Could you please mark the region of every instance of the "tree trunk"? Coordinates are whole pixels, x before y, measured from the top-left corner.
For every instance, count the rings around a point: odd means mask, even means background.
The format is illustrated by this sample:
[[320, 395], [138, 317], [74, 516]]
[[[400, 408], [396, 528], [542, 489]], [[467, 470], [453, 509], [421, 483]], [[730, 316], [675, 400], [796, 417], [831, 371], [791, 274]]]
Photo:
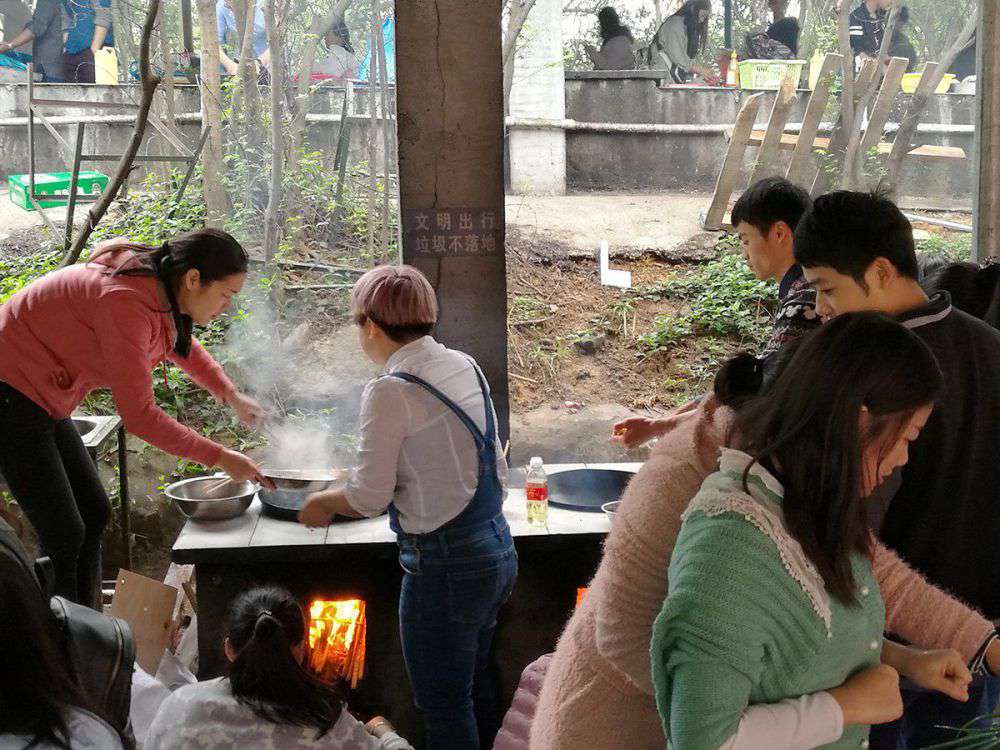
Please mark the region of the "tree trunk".
[[517, 47], [517, 41], [535, 0], [511, 0], [507, 29], [503, 39], [502, 51], [504, 112], [505, 116], [509, 114], [509, 103], [513, 80], [515, 65], [515, 54]]
[[72, 265], [78, 260], [92, 233], [104, 216], [133, 167], [135, 157], [142, 142], [149, 116], [160, 78], [153, 74], [150, 62], [150, 40], [159, 9], [159, 0], [149, 0], [146, 17], [142, 30], [140, 46], [140, 74], [142, 94], [132, 134], [114, 174], [99, 198], [88, 212], [88, 218], [75, 238], [71, 247], [61, 262], [62, 267]]
[[265, 213], [264, 242], [265, 264], [269, 267], [277, 252], [280, 239], [280, 207], [283, 195], [283, 168], [284, 146], [282, 114], [282, 89], [285, 82], [282, 73], [281, 61], [283, 56], [281, 35], [275, 9], [275, 0], [266, 0], [265, 20], [270, 54], [269, 68], [270, 76], [269, 92], [270, 90], [271, 168], [269, 197]]
[[203, 163], [203, 188], [207, 211], [206, 225], [220, 228], [229, 211], [229, 203], [223, 182], [223, 136], [222, 121], [223, 103], [221, 85], [216, 0], [198, 0], [198, 10], [201, 29], [201, 84], [202, 128], [211, 127], [202, 155]]
[[237, 76], [240, 81], [239, 105], [235, 108], [242, 117], [244, 136], [247, 140], [243, 145], [245, 149], [261, 141], [257, 136], [257, 128], [260, 122], [261, 103], [256, 66], [252, 64], [254, 59], [252, 43], [254, 24], [254, 0], [247, 0], [243, 2], [237, 2], [233, 5], [238, 28], [242, 29], [237, 67]]
[[369, 176], [369, 193], [367, 209], [368, 235], [367, 249], [369, 258], [373, 255], [375, 244], [375, 213], [377, 197], [377, 173], [376, 140], [377, 115], [376, 94], [375, 89], [377, 78], [378, 59], [375, 51], [376, 37], [381, 34], [381, 27], [372, 7], [370, 15], [370, 25], [371, 33], [369, 49], [371, 50], [368, 74], [369, 121], [367, 131], [367, 156]]
[[853, 122], [844, 124], [845, 128], [850, 126], [848, 143], [845, 156], [842, 180], [844, 189], [859, 188], [863, 181], [863, 170], [864, 154], [860, 153], [860, 146], [862, 139], [862, 127], [865, 111], [873, 99], [882, 82], [886, 67], [892, 36], [898, 21], [900, 5], [900, 0], [892, 0], [888, 19], [878, 57], [879, 64], [871, 81], [864, 92], [858, 97]]
[[338, 19], [342, 18], [352, 0], [337, 0], [326, 14], [315, 14], [302, 50], [302, 58], [297, 80], [295, 114], [291, 128], [291, 158], [295, 159], [304, 139], [306, 127], [306, 116], [308, 112], [311, 95], [311, 78], [314, 70], [316, 51], [322, 37]]

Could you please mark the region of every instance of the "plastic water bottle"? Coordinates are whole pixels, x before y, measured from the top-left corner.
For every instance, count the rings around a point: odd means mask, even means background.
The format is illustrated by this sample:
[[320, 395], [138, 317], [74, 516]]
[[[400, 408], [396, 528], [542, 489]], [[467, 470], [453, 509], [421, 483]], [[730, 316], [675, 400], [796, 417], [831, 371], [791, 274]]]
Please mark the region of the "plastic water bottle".
[[527, 516], [529, 524], [533, 526], [545, 526], [547, 522], [548, 498], [547, 478], [541, 457], [533, 457], [530, 461], [529, 468], [526, 478]]

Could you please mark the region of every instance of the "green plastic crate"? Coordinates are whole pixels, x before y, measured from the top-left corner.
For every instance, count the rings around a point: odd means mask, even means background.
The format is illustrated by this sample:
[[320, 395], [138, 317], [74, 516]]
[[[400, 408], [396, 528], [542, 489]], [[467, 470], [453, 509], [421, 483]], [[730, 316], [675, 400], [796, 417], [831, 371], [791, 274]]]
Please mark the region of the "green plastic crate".
[[[57, 173], [35, 173], [35, 195], [68, 194], [71, 178], [71, 172], [61, 172]], [[30, 189], [29, 174], [8, 175], [8, 184], [10, 199], [17, 206], [30, 211], [36, 209], [28, 198]], [[100, 194], [106, 188], [109, 178], [102, 173], [95, 171], [81, 171], [78, 176], [77, 194]], [[38, 203], [44, 208], [66, 205], [67, 199], [44, 200], [38, 198]]]
[[775, 90], [779, 89], [787, 71], [791, 70], [797, 87], [803, 67], [807, 64], [805, 60], [758, 60], [752, 59], [739, 62], [739, 81], [741, 89]]

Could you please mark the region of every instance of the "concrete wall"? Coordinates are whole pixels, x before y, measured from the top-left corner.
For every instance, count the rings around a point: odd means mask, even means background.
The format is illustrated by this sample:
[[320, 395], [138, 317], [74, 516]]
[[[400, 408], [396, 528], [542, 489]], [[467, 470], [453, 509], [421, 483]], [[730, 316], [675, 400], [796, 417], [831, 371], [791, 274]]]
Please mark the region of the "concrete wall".
[[[702, 134], [629, 134], [623, 133], [567, 132], [567, 180], [572, 189], [713, 189], [728, 144], [721, 132]], [[744, 96], [743, 92], [701, 88], [660, 88], [657, 81], [643, 78], [606, 79], [566, 75], [566, 118], [582, 122], [732, 125]], [[903, 180], [903, 194], [969, 203], [973, 189], [972, 161], [932, 164], [909, 160]], [[948, 95], [935, 97], [921, 122], [972, 125], [975, 114], [975, 96]], [[921, 134], [921, 142], [962, 147], [972, 157], [973, 139], [971, 134], [936, 136]], [[809, 92], [799, 92], [788, 121], [800, 122]], [[910, 97], [899, 95], [891, 119], [897, 122]], [[758, 120], [763, 124], [770, 113], [770, 104], [765, 102]]]
[[[23, 84], [0, 84], [0, 177], [28, 172], [27, 105], [27, 86]], [[107, 102], [137, 102], [141, 95], [136, 86], [68, 85], [37, 85], [35, 99]], [[85, 130], [84, 153], [122, 153], [131, 134], [131, 122], [117, 122], [108, 124], [89, 124]], [[197, 86], [183, 85], [175, 87], [176, 110], [179, 116], [178, 128], [193, 146], [200, 137], [200, 103]], [[65, 171], [70, 169], [64, 153], [40, 123], [36, 123], [36, 170], [41, 171]], [[309, 124], [306, 143], [333, 160], [339, 129], [339, 122], [315, 122]], [[316, 114], [333, 115], [339, 120], [344, 92], [342, 88], [322, 87], [313, 94], [310, 112]], [[92, 107], [67, 110], [54, 107], [45, 113], [49, 117], [127, 115], [129, 111]], [[365, 148], [367, 120], [352, 121], [351, 163], [368, 158]], [[153, 153], [163, 138], [148, 127], [141, 153]], [[353, 112], [366, 117], [367, 99], [363, 90], [358, 89]], [[55, 127], [71, 145], [75, 138], [75, 124], [62, 124]], [[95, 168], [107, 173], [114, 166], [104, 163]], [[376, 138], [376, 147], [381, 161], [381, 138]], [[138, 169], [135, 174], [140, 179], [144, 171]]]
[[[563, 49], [561, 32], [563, 0], [536, 0], [526, 20], [524, 36], [515, 55], [515, 63], [509, 108], [511, 116], [528, 118], [563, 119], [565, 110]], [[517, 194], [564, 194], [566, 189], [566, 138], [563, 130], [511, 129], [509, 137], [511, 190]]]

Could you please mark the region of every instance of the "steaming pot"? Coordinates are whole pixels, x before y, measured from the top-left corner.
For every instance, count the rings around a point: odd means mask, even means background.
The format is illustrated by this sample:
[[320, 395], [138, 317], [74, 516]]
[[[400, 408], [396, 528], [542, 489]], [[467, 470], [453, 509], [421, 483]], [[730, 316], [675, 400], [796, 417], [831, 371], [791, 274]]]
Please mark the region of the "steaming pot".
[[261, 474], [275, 483], [275, 490], [261, 488], [258, 494], [265, 513], [278, 518], [295, 521], [306, 499], [311, 494], [345, 484], [350, 471], [341, 469], [323, 470], [277, 469], [263, 469]]

